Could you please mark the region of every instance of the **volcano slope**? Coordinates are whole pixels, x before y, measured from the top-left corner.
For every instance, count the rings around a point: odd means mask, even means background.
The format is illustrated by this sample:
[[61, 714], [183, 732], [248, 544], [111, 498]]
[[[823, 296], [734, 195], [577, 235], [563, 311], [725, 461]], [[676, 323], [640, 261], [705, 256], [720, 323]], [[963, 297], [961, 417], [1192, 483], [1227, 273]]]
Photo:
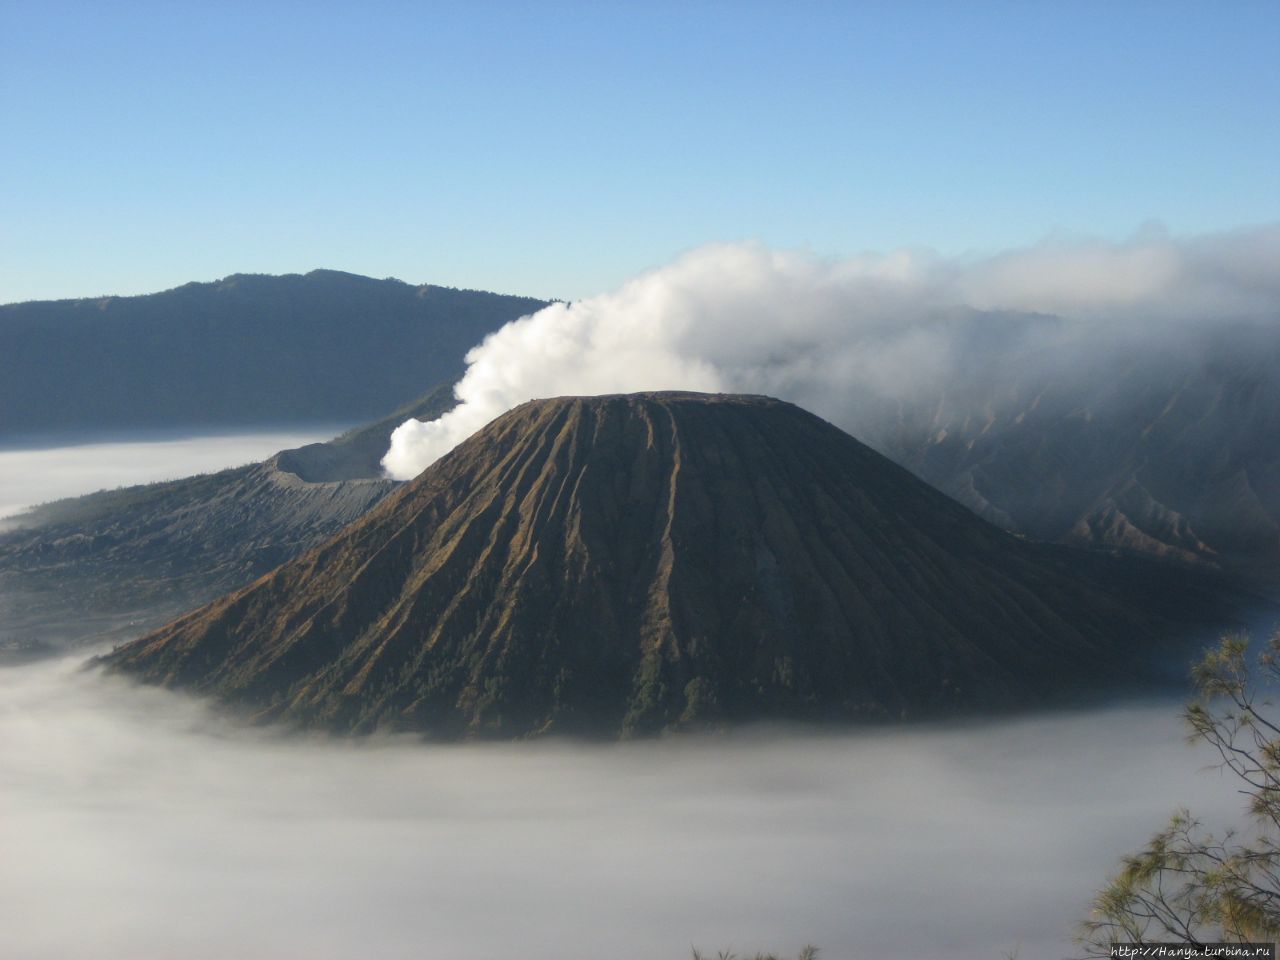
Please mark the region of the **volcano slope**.
[[48, 654], [64, 646], [135, 637], [250, 581], [327, 540], [391, 493], [399, 484], [381, 477], [380, 461], [393, 430], [408, 416], [435, 418], [453, 405], [452, 384], [442, 384], [414, 402], [375, 422], [354, 429], [333, 440], [281, 452], [261, 462], [194, 477], [109, 491], [48, 503], [1, 523], [14, 529], [0, 530], [0, 663]]
[[435, 737], [518, 737], [550, 732], [616, 736], [763, 718], [830, 719], [893, 718], [1025, 705], [1127, 671], [1135, 654], [1167, 638], [1171, 622], [1148, 611], [1188, 600], [1159, 567], [1019, 540], [984, 521], [835, 427], [793, 405], [762, 397], [659, 393], [530, 401], [494, 421], [335, 538], [246, 587], [104, 657], [107, 666], [157, 684], [200, 691], [249, 709], [254, 716], [349, 732], [416, 729]]

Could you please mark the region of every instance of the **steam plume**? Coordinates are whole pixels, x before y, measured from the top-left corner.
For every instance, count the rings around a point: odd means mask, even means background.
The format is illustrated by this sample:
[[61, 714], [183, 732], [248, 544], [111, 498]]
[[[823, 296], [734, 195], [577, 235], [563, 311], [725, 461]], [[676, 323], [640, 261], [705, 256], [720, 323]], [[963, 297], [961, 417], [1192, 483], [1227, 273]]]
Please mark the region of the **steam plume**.
[[982, 259], [950, 259], [915, 250], [831, 260], [749, 244], [707, 246], [630, 281], [617, 291], [571, 304], [556, 304], [505, 326], [467, 354], [468, 371], [456, 389], [459, 407], [430, 424], [411, 419], [396, 430], [383, 464], [392, 477], [409, 479], [495, 417], [532, 397], [667, 389], [768, 393], [803, 405], [849, 430], [856, 428], [859, 403], [869, 394], [904, 402], [937, 391], [962, 374], [972, 377], [975, 350], [1004, 363], [1017, 362], [1013, 342], [992, 343], [990, 317], [1050, 315], [1067, 319], [1065, 326], [1028, 323], [1015, 349], [1026, 351], [1081, 337], [1150, 336], [1189, 322], [1223, 319], [1256, 320], [1280, 316], [1280, 224], [1185, 239], [1174, 238], [1160, 227], [1147, 227], [1124, 243], [1052, 241]]

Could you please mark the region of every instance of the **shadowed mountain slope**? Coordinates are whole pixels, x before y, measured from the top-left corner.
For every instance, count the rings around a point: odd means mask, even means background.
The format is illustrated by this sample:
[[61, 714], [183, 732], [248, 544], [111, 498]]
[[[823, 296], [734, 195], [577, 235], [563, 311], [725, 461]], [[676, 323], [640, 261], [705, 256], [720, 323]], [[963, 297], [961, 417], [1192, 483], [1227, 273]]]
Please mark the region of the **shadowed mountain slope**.
[[1050, 318], [1015, 318], [999, 329], [1000, 338], [977, 338], [972, 353], [961, 358], [969, 376], [948, 394], [930, 395], [877, 414], [855, 428], [882, 452], [994, 523], [1037, 539], [1111, 548], [1215, 568], [1256, 589], [1280, 599], [1280, 324], [1216, 324], [1168, 332], [1160, 341], [1127, 339], [1025, 348], [1061, 325]]
[[533, 401], [500, 417], [334, 539], [245, 588], [110, 654], [106, 663], [150, 682], [207, 692], [258, 714], [346, 731], [417, 729], [439, 736], [521, 736], [552, 731], [625, 735], [692, 725], [773, 717], [817, 719], [892, 717], [1026, 704], [1078, 682], [1103, 678], [1169, 626], [1143, 610], [1175, 598], [1159, 569], [1022, 541], [990, 525], [830, 424], [792, 405], [761, 397], [643, 394]]
[[34, 433], [166, 426], [276, 424], [299, 422], [353, 422], [381, 415], [421, 394], [423, 386], [460, 376], [465, 352], [503, 324], [545, 306], [543, 301], [317, 270], [305, 275], [234, 275], [213, 283], [193, 283], [152, 295], [0, 305], [0, 437]]

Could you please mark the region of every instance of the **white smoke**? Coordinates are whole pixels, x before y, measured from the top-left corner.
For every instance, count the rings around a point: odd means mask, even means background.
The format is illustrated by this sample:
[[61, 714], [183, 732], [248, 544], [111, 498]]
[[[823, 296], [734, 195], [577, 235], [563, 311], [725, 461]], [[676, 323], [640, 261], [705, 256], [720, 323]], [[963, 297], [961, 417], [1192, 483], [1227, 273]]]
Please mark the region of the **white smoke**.
[[975, 325], [957, 322], [981, 314], [1046, 314], [1074, 320], [1075, 333], [1143, 329], [1154, 322], [1273, 318], [1280, 315], [1280, 224], [1199, 237], [1175, 238], [1159, 227], [1146, 227], [1125, 243], [1056, 240], [982, 259], [943, 258], [926, 252], [904, 251], [832, 260], [750, 244], [707, 246], [632, 280], [617, 291], [571, 304], [555, 304], [503, 327], [467, 355], [468, 371], [456, 389], [459, 406], [433, 423], [410, 420], [396, 430], [383, 464], [392, 477], [408, 480], [492, 419], [529, 398], [667, 389], [763, 393], [791, 400], [847, 427], [850, 408], [868, 392], [905, 399], [920, 387], [935, 388], [952, 376]]

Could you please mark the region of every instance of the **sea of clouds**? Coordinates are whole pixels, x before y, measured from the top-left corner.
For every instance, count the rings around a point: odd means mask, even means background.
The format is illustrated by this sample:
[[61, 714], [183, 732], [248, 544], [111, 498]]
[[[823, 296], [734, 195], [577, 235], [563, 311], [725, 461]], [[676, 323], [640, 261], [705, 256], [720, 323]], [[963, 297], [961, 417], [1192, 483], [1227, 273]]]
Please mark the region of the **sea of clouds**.
[[1091, 896], [1125, 852], [1137, 847], [1182, 803], [1216, 823], [1238, 820], [1241, 802], [1231, 782], [1202, 769], [1211, 758], [1185, 743], [1175, 702], [1156, 702], [1094, 711], [839, 734], [750, 729], [735, 734], [604, 746], [550, 741], [503, 745], [430, 746], [408, 741], [333, 742], [239, 727], [190, 698], [82, 671], [77, 658], [0, 668], [0, 953], [29, 960], [144, 960], [381, 958], [678, 960], [691, 948], [790, 951], [812, 941], [832, 960], [894, 956], [988, 960], [1018, 948], [1020, 958], [1062, 957]]

